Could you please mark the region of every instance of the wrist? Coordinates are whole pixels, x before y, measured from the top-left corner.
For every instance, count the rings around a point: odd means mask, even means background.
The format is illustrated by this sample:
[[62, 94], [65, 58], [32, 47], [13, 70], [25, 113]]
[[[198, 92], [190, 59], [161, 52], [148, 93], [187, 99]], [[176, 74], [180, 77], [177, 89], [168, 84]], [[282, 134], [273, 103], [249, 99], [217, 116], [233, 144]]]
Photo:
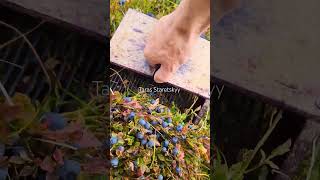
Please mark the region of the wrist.
[[204, 7], [197, 7], [197, 9], [193, 9], [193, 7], [188, 6], [187, 0], [183, 0], [180, 5], [172, 14], [174, 22], [172, 22], [173, 27], [182, 33], [188, 35], [199, 35], [208, 29], [210, 25], [210, 9], [206, 8], [201, 11], [200, 10]]

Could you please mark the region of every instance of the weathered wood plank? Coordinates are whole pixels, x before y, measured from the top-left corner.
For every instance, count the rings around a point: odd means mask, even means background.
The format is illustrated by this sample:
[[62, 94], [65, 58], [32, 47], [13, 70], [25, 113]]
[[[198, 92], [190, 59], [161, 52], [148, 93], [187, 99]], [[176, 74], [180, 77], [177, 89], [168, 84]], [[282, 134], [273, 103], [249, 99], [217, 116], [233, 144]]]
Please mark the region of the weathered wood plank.
[[255, 1], [244, 0], [242, 7], [223, 19], [218, 25], [214, 27], [214, 35], [213, 62], [212, 74], [216, 78], [263, 96], [280, 104], [311, 116], [320, 116], [320, 109], [316, 105], [316, 100], [320, 98], [320, 38], [319, 34], [320, 30], [320, 13], [319, 9], [320, 5], [320, 1], [316, 0], [298, 1], [300, 0], [259, 0]]
[[[119, 26], [112, 38], [110, 43], [111, 49], [111, 62], [120, 66], [128, 68], [139, 73], [151, 76], [154, 75], [148, 64], [143, 54], [146, 38], [153, 27], [157, 20], [144, 14], [138, 12], [134, 10], [129, 9]], [[206, 98], [209, 98], [210, 88], [210, 42], [201, 38], [200, 37], [198, 43], [194, 49], [192, 57], [187, 63], [180, 67], [176, 74], [174, 76], [169, 82], [171, 84], [199, 95]]]

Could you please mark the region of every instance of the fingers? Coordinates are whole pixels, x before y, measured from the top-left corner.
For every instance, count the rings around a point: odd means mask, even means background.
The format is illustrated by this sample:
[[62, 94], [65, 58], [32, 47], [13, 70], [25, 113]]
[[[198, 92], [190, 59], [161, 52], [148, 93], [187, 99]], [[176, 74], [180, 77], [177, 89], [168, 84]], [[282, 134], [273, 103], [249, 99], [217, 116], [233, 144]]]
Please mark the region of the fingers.
[[153, 56], [154, 52], [151, 50], [153, 49], [148, 46], [150, 45], [147, 45], [144, 50], [144, 56], [146, 59], [148, 63], [151, 67], [156, 67], [154, 66], [158, 63], [155, 61], [151, 61], [154, 59], [158, 59], [153, 57], [154, 55]]
[[158, 83], [164, 83], [169, 81], [175, 73], [177, 71], [178, 67], [179, 66], [174, 66], [170, 67], [167, 65], [161, 65], [161, 67], [155, 72], [154, 77], [154, 81]]

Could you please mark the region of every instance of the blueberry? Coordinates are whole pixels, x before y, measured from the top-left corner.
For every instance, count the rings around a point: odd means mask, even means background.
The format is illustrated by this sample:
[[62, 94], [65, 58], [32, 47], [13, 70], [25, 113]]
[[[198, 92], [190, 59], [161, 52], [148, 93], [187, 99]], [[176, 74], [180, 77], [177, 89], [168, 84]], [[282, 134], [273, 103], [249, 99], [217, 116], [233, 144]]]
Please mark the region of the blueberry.
[[156, 110], [157, 113], [162, 113], [163, 111], [164, 110], [159, 107], [157, 107]]
[[119, 162], [118, 158], [114, 158], [112, 159], [111, 160], [111, 165], [114, 167], [118, 167]]
[[143, 126], [147, 123], [146, 122], [144, 119], [140, 119], [139, 122], [140, 125]]
[[146, 134], [150, 135], [154, 132], [152, 130], [146, 130]]
[[149, 140], [147, 146], [151, 148], [154, 147], [155, 144], [154, 143], [151, 139], [150, 142]]
[[206, 39], [206, 35], [205, 34], [201, 34], [200, 37], [204, 39]]
[[172, 141], [175, 145], [178, 141], [178, 138], [177, 137], [173, 137], [172, 140]]
[[5, 151], [5, 144], [0, 143], [0, 157], [4, 155]]
[[180, 174], [181, 170], [180, 167], [177, 166], [176, 169], [175, 169], [177, 174]]
[[137, 138], [139, 139], [143, 139], [144, 137], [142, 133], [138, 132], [136, 135]]
[[67, 122], [63, 116], [57, 113], [49, 112], [43, 115], [41, 119], [41, 123], [43, 123], [47, 125], [49, 129], [50, 130], [54, 131], [63, 129], [67, 124]]
[[182, 137], [183, 140], [186, 140], [186, 136], [184, 134]]
[[163, 143], [164, 148], [165, 147], [168, 147], [169, 143], [168, 139], [167, 141], [166, 139]]
[[158, 180], [163, 180], [163, 176], [161, 174], [158, 176]]
[[129, 97], [125, 97], [124, 100], [126, 103], [131, 102], [133, 100]]
[[144, 127], [147, 129], [150, 129], [151, 126], [150, 123], [145, 123]]
[[154, 120], [150, 123], [154, 126], [158, 124], [158, 121]]
[[155, 104], [156, 101], [155, 100], [151, 100], [150, 102], [151, 104]]
[[148, 114], [152, 114], [152, 110], [148, 109], [147, 112]]
[[168, 123], [167, 122], [163, 122], [162, 125], [163, 129], [164, 128], [168, 127]]
[[116, 111], [116, 108], [111, 108], [112, 113], [114, 111]]
[[74, 179], [79, 175], [81, 170], [81, 166], [79, 162], [72, 160], [65, 160], [63, 166], [60, 167], [58, 171], [58, 173], [62, 180], [63, 179], [71, 179], [70, 177], [74, 177], [72, 179]]
[[168, 123], [172, 123], [172, 119], [170, 118], [168, 118], [167, 121]]
[[128, 117], [129, 120], [133, 120], [135, 116], [135, 113], [134, 112], [130, 112], [129, 116]]
[[0, 180], [5, 180], [8, 175], [8, 170], [4, 168], [1, 168], [0, 171]]
[[194, 127], [191, 125], [187, 126], [191, 129]]
[[173, 150], [173, 155], [176, 156], [179, 152], [179, 150], [175, 147]]
[[123, 146], [119, 146], [118, 149], [121, 153], [122, 152], [124, 151], [124, 147]]
[[182, 131], [183, 127], [180, 123], [176, 128], [177, 131], [180, 132]]
[[159, 139], [161, 137], [160, 133], [156, 133], [156, 138]]
[[[153, 13], [147, 13], [147, 15], [151, 17], [155, 17]], [[152, 104], [153, 104], [153, 103], [152, 102]]]
[[144, 145], [148, 142], [147, 141], [146, 139], [142, 139], [141, 142], [142, 145]]
[[118, 138], [114, 136], [113, 135], [110, 139], [110, 144], [113, 145], [117, 143], [118, 142]]
[[162, 152], [166, 152], [167, 150], [167, 148], [166, 147], [162, 147]]

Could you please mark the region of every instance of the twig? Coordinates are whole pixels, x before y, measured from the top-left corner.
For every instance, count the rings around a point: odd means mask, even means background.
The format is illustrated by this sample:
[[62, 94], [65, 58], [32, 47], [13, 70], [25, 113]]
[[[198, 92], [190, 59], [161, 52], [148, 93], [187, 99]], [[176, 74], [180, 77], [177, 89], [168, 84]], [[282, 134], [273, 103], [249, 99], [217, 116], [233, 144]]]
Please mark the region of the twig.
[[11, 65], [18, 68], [23, 69], [23, 66], [18, 65], [14, 63], [1, 59], [0, 58], [0, 62], [3, 62]]
[[319, 137], [318, 135], [313, 141], [312, 151], [312, 155], [309, 170], [308, 168], [308, 172], [306, 180], [310, 180], [311, 178], [313, 168], [315, 163], [316, 157], [317, 141]]
[[113, 96], [114, 94], [114, 93], [110, 87], [110, 92], [111, 92]]
[[5, 88], [1, 82], [0, 83], [0, 90], [1, 90], [3, 94], [6, 99], [6, 100], [10, 106], [14, 106], [14, 104], [12, 100], [8, 94]]
[[38, 138], [32, 138], [39, 141], [53, 144], [68, 148], [75, 150], [77, 150], [77, 148], [73, 146], [63, 143], [56, 142], [51, 140], [49, 140]]
[[5, 43], [0, 46], [0, 50], [10, 44], [14, 42], [23, 37], [23, 35], [26, 36], [33, 32], [34, 31], [38, 28], [43, 24], [45, 23], [45, 21], [41, 21], [38, 25], [33, 28], [22, 35], [20, 35], [17, 37]]
[[0, 25], [2, 25], [9, 28], [13, 30], [23, 38], [30, 48], [34, 54], [40, 65], [40, 66], [42, 69], [48, 81], [49, 87], [49, 92], [51, 92], [52, 88], [51, 79], [41, 59], [39, 55], [35, 49], [32, 44], [24, 34], [16, 28], [11, 25], [8, 24], [2, 21], [0, 21]]
[[121, 71], [118, 72], [112, 68], [109, 68], [116, 73], [122, 82], [122, 83], [124, 86], [127, 92], [127, 87], [125, 83], [124, 82], [124, 81], [119, 73]]

